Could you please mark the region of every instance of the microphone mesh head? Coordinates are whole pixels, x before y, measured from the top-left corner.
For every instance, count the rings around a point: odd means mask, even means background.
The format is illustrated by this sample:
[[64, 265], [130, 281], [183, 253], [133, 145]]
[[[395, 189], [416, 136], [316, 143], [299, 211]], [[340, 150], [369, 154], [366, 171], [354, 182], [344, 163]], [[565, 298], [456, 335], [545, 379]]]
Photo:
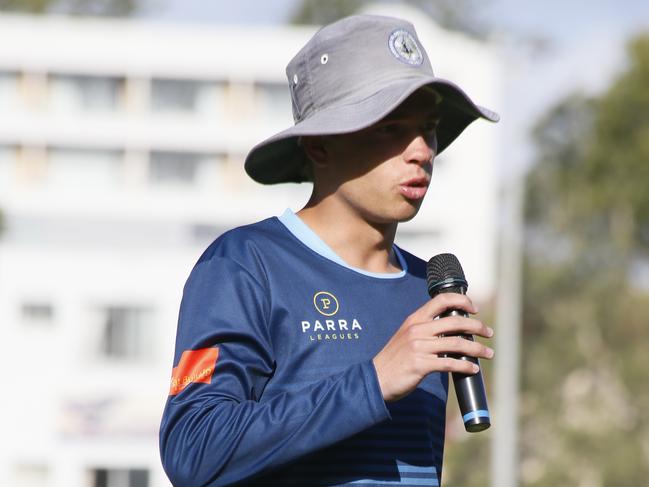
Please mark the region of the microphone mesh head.
[[427, 264], [427, 281], [429, 292], [441, 284], [454, 281], [459, 283], [463, 282], [465, 287], [468, 287], [462, 267], [459, 261], [455, 255], [448, 253], [443, 253], [435, 256], [430, 259]]

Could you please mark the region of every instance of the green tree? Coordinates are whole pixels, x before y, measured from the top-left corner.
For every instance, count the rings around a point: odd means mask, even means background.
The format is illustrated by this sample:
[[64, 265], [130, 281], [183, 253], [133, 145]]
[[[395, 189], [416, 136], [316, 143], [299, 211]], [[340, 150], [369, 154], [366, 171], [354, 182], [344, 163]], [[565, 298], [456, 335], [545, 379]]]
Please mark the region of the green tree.
[[605, 487], [645, 486], [649, 471], [649, 336], [646, 332], [649, 295], [640, 282], [638, 269], [648, 262], [649, 235], [649, 34], [629, 43], [629, 65], [606, 92], [593, 100], [573, 95], [552, 109], [534, 130], [539, 158], [527, 181], [527, 224], [524, 302], [522, 392], [522, 484], [536, 487], [593, 485]]
[[37, 14], [43, 14], [52, 12], [74, 15], [115, 16], [127, 16], [133, 13], [138, 7], [138, 0], [0, 0], [0, 11], [7, 11]]

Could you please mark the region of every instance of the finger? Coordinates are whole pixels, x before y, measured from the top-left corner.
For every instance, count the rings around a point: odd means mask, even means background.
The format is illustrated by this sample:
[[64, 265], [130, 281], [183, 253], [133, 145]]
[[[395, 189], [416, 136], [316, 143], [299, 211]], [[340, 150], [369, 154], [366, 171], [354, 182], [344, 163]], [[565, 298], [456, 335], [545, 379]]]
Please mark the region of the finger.
[[426, 338], [445, 335], [456, 335], [460, 334], [467, 335], [475, 335], [487, 338], [491, 338], [494, 332], [491, 328], [487, 326], [479, 320], [462, 316], [449, 316], [443, 318], [412, 324], [408, 331], [413, 339]]
[[467, 360], [458, 359], [450, 357], [433, 357], [425, 363], [429, 371], [438, 371], [456, 373], [460, 373], [468, 375], [473, 375], [479, 371], [479, 366]]
[[465, 295], [457, 293], [443, 293], [436, 296], [417, 310], [411, 316], [412, 321], [427, 321], [438, 316], [445, 311], [453, 309], [460, 309], [471, 314], [476, 314], [478, 310], [469, 297]]
[[423, 325], [425, 326], [423, 333], [432, 333], [436, 335], [447, 335], [462, 334], [475, 335], [487, 338], [491, 338], [494, 334], [493, 329], [489, 327], [479, 320], [460, 316], [450, 316], [431, 321]]
[[491, 359], [494, 355], [493, 349], [479, 342], [466, 339], [460, 336], [447, 336], [435, 339], [421, 340], [417, 347], [420, 353], [426, 353], [439, 356], [449, 354], [466, 356], [478, 358]]

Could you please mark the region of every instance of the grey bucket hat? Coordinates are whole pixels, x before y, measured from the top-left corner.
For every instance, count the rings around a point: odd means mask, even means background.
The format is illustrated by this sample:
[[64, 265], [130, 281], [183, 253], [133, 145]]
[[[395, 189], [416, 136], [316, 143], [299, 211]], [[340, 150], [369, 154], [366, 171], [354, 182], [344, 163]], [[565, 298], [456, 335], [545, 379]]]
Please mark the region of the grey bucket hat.
[[308, 181], [307, 158], [299, 143], [300, 136], [341, 134], [361, 130], [381, 120], [417, 90], [425, 86], [433, 87], [443, 98], [437, 106], [442, 116], [437, 130], [439, 154], [471, 123], [479, 117], [496, 123], [500, 119], [497, 114], [475, 104], [463, 90], [453, 83], [435, 76], [428, 58], [411, 23], [397, 18], [371, 15], [358, 15], [342, 19], [320, 29], [295, 56], [286, 67], [295, 125], [257, 144], [249, 153], [245, 162], [245, 169], [249, 176], [263, 184]]

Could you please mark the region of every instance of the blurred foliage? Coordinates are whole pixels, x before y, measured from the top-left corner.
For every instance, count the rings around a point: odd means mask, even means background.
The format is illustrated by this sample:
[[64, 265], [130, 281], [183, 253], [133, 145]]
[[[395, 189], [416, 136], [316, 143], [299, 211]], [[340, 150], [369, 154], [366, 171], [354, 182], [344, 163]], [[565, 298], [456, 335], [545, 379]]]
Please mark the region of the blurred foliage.
[[0, 0], [0, 11], [6, 11], [37, 14], [53, 13], [54, 12], [63, 14], [76, 15], [103, 16], [127, 16], [133, 13], [138, 6], [138, 0]]
[[4, 11], [8, 11], [28, 13], [44, 13], [52, 2], [52, 0], [0, 0], [0, 12]]
[[649, 335], [647, 328], [649, 312], [649, 291], [642, 283], [642, 265], [648, 273], [649, 251], [649, 34], [629, 42], [629, 61], [624, 70], [604, 94], [592, 99], [572, 95], [553, 108], [537, 126], [534, 134], [538, 151], [538, 162], [529, 174], [526, 207], [526, 256], [524, 279], [521, 422], [521, 485], [537, 487], [564, 486], [635, 487], [646, 485], [649, 472]]
[[[457, 416], [454, 416], [459, 436], [452, 441], [447, 441], [445, 448], [444, 467], [442, 477], [442, 486], [447, 487], [484, 487], [489, 485], [490, 471], [490, 447], [492, 430], [489, 429], [479, 433], [467, 433], [461, 420], [459, 410]], [[449, 406], [454, 409], [456, 400], [454, 392], [449, 394]]]
[[415, 7], [427, 14], [440, 25], [449, 29], [461, 31], [477, 38], [485, 38], [489, 29], [479, 20], [476, 14], [488, 6], [485, 1], [471, 0], [385, 0], [381, 1], [371, 0], [303, 0], [298, 6], [291, 18], [291, 22], [297, 24], [308, 24], [323, 25], [353, 14], [366, 5], [379, 3], [392, 4], [401, 4]]

